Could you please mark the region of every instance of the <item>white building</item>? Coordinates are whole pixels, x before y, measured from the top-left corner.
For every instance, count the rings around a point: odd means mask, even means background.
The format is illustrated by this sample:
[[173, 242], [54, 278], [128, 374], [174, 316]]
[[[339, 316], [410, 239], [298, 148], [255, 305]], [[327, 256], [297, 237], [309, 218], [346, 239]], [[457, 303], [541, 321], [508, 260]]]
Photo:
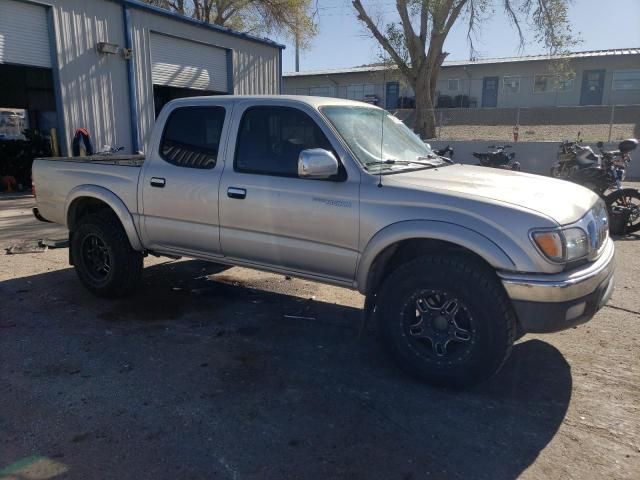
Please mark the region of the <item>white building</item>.
[[97, 150], [104, 145], [125, 146], [125, 152], [143, 150], [158, 112], [167, 101], [184, 96], [224, 94], [277, 94], [281, 92], [283, 46], [271, 41], [208, 24], [169, 12], [135, 0], [33, 0], [0, 0], [0, 108], [23, 113], [28, 126], [47, 133], [55, 126], [62, 155], [70, 152], [71, 139], [76, 129], [82, 127], [89, 130]]

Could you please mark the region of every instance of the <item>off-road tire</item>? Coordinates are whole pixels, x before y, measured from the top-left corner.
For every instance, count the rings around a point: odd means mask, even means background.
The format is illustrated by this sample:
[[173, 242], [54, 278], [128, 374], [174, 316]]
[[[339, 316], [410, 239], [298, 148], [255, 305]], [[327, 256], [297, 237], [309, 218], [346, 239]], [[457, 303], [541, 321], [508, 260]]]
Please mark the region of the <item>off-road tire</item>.
[[[450, 388], [465, 388], [484, 381], [498, 372], [510, 354], [516, 333], [516, 316], [508, 297], [494, 272], [480, 261], [465, 255], [446, 256], [430, 255], [411, 260], [396, 269], [384, 280], [378, 295], [376, 317], [382, 341], [403, 369], [430, 384]], [[406, 324], [409, 313], [402, 313], [414, 309], [413, 315], [419, 313], [411, 303], [417, 292], [444, 291], [449, 292], [465, 306], [465, 310], [473, 321], [468, 349], [462, 358], [453, 358], [447, 361], [435, 356], [435, 352], [423, 354], [421, 348], [409, 343], [424, 341], [427, 353], [431, 341], [423, 338], [416, 340], [408, 335]]]
[[[118, 218], [111, 212], [106, 211], [95, 214], [91, 214], [81, 219], [77, 228], [72, 235], [71, 245], [73, 261], [76, 272], [84, 286], [93, 293], [101, 297], [116, 298], [131, 294], [139, 283], [143, 267], [143, 253], [133, 250], [126, 234]], [[105, 252], [110, 262], [110, 269], [103, 279], [97, 279], [91, 273], [90, 262], [83, 257], [83, 242], [88, 242], [92, 238], [97, 238], [103, 242]]]

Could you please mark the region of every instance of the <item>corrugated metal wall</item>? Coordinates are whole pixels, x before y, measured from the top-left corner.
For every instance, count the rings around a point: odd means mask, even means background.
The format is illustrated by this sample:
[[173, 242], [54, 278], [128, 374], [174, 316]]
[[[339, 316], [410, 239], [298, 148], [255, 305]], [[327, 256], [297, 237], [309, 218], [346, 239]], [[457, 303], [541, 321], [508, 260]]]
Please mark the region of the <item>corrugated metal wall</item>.
[[279, 67], [279, 48], [228, 35], [205, 28], [179, 21], [141, 9], [130, 8], [130, 15], [132, 34], [132, 46], [135, 61], [136, 91], [140, 130], [140, 148], [145, 148], [155, 120], [153, 99], [150, 33], [155, 32], [168, 34], [233, 50], [233, 94], [278, 94], [280, 86]]
[[124, 145], [127, 151], [131, 152], [131, 140], [129, 118], [129, 105], [127, 97], [127, 83], [126, 62], [121, 55], [107, 55], [99, 54], [96, 49], [97, 43], [102, 41], [122, 45], [124, 37], [122, 14], [122, 7], [115, 3], [97, 0], [54, 0], [53, 7], [56, 45], [58, 58], [60, 86], [63, 108], [63, 119], [66, 129], [67, 138], [63, 139], [70, 153], [71, 136], [77, 127], [86, 127], [93, 134], [95, 147], [100, 149], [104, 145]]
[[[123, 6], [120, 2], [104, 0], [50, 0], [53, 9], [55, 37], [59, 68], [60, 87], [63, 106], [63, 119], [68, 138], [63, 139], [70, 152], [71, 136], [77, 127], [87, 127], [93, 135], [96, 149], [106, 145], [124, 145], [127, 152], [131, 152], [132, 146], [128, 92], [127, 62], [121, 53], [110, 55], [99, 54], [96, 49], [97, 42], [109, 42], [124, 48], [125, 43]], [[279, 48], [237, 37], [174, 19], [130, 5], [130, 23], [134, 64], [139, 137], [139, 145], [144, 150], [155, 120], [153, 98], [150, 32], [163, 33], [233, 50], [233, 85], [235, 94], [278, 94], [280, 86]]]

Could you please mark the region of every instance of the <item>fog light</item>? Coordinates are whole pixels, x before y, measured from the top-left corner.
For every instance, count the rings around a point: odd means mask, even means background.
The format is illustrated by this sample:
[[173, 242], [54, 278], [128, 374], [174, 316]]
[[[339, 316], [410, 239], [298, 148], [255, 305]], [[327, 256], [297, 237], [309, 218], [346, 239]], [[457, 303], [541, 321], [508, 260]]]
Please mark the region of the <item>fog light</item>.
[[569, 308], [566, 312], [565, 318], [567, 322], [568, 321], [575, 319], [582, 315], [584, 313], [586, 306], [586, 302], [582, 302], [580, 303], [575, 305]]

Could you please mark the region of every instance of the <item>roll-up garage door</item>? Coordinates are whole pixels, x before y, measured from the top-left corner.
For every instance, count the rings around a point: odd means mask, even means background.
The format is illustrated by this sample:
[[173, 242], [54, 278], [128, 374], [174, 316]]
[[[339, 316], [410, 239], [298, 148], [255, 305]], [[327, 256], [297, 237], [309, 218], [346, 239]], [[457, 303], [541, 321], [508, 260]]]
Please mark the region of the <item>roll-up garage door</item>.
[[47, 16], [46, 8], [21, 1], [3, 0], [0, 3], [0, 64], [6, 63], [51, 68], [51, 62]]
[[225, 49], [155, 33], [151, 33], [152, 80], [155, 85], [213, 91], [223, 93], [228, 92], [227, 75], [227, 58]]

